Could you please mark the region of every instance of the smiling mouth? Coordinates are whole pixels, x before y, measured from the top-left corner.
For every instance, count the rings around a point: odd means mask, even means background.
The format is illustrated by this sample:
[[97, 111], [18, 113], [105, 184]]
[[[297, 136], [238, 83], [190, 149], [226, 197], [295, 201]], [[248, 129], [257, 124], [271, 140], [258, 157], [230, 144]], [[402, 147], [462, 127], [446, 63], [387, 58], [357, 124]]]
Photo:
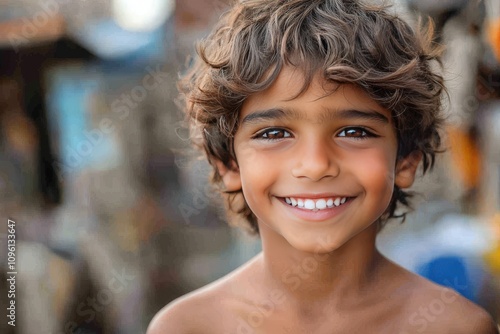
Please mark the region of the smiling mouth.
[[301, 209], [312, 211], [319, 211], [333, 208], [341, 206], [353, 198], [351, 197], [335, 197], [327, 198], [311, 199], [303, 198], [285, 197], [281, 199], [291, 207], [295, 207]]

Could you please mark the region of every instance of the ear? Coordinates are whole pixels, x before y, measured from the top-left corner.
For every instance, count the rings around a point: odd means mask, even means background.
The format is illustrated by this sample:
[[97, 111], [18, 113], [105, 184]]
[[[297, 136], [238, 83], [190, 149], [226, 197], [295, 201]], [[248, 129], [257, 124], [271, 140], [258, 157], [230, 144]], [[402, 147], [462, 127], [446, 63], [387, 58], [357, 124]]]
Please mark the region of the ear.
[[237, 165], [233, 159], [230, 164], [230, 168], [226, 167], [220, 160], [215, 160], [215, 164], [224, 184], [226, 192], [233, 192], [241, 190], [242, 187], [239, 169]]
[[402, 189], [411, 187], [415, 179], [416, 172], [419, 164], [422, 159], [422, 153], [418, 151], [414, 151], [406, 157], [399, 160], [396, 165], [395, 185]]

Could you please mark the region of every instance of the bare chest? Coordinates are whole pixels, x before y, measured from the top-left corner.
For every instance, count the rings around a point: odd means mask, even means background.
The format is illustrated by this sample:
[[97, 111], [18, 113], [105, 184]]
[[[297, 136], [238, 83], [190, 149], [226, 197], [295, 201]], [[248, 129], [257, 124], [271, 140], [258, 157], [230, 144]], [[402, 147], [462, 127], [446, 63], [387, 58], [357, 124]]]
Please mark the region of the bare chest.
[[291, 312], [270, 308], [264, 308], [256, 306], [244, 312], [231, 312], [222, 317], [225, 323], [219, 323], [219, 329], [213, 332], [228, 334], [301, 334], [305, 333], [324, 334], [350, 334], [381, 333], [405, 334], [422, 333], [418, 328], [410, 325], [398, 309], [385, 308], [370, 310], [360, 310], [345, 312], [335, 312], [327, 311], [320, 313], [298, 315]]

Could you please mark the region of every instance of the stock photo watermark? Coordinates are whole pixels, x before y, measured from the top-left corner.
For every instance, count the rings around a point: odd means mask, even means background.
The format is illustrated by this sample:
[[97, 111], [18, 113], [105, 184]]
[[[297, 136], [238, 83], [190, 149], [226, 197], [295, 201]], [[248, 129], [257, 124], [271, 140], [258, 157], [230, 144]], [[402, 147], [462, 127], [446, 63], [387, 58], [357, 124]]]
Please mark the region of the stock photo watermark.
[[8, 219], [7, 224], [7, 280], [7, 298], [8, 302], [7, 313], [8, 323], [11, 327], [16, 325], [16, 277], [17, 273], [16, 254], [16, 223], [14, 220]]
[[71, 0], [44, 0], [38, 2], [38, 10], [29, 17], [24, 17], [21, 19], [22, 23], [18, 31], [9, 33], [7, 37], [13, 49], [17, 52], [23, 46], [28, 44], [39, 35], [40, 31], [44, 29], [50, 25], [51, 21], [61, 14], [61, 10], [64, 5], [70, 4], [74, 5], [84, 3], [88, 0], [69, 1]]
[[[327, 260], [329, 254], [321, 254], [324, 250], [328, 249], [331, 242], [331, 236], [327, 235], [318, 240], [318, 245], [313, 255], [305, 258], [300, 262], [284, 271], [281, 277], [281, 281], [286, 287], [292, 291], [297, 290], [305, 279], [307, 279], [319, 268], [319, 264]], [[285, 291], [278, 289], [272, 289], [267, 298], [258, 303], [253, 304], [254, 310], [247, 315], [245, 319], [239, 318], [239, 324], [237, 328], [237, 334], [250, 334], [255, 333], [255, 329], [261, 327], [264, 323], [266, 319], [271, 317], [276, 311], [279, 306], [287, 301]]]
[[[437, 320], [446, 311], [447, 305], [449, 305], [456, 301], [458, 294], [449, 288], [444, 288], [441, 292], [439, 297], [434, 299], [423, 305], [419, 306], [418, 310], [411, 313], [408, 319], [408, 324], [412, 327], [419, 333], [423, 333], [427, 330], [429, 325]], [[457, 278], [452, 286], [459, 288], [466, 288], [467, 286], [458, 283]], [[398, 334], [409, 334], [405, 330]], [[444, 282], [448, 285], [452, 285], [448, 282]]]
[[[87, 299], [79, 303], [76, 309], [76, 314], [84, 319], [83, 322], [89, 323], [95, 319], [98, 313], [104, 312], [106, 308], [113, 303], [115, 296], [123, 292], [125, 288], [131, 284], [136, 279], [136, 275], [128, 273], [123, 269], [119, 272], [113, 269], [112, 272], [112, 278], [107, 282], [107, 286], [99, 290], [94, 296], [85, 298]], [[56, 334], [82, 334], [85, 332], [79, 328], [82, 322], [80, 324], [75, 321], [70, 321], [64, 325], [63, 331]]]
[[103, 117], [95, 128], [82, 131], [83, 138], [73, 147], [66, 145], [62, 147], [68, 157], [68, 161], [54, 161], [53, 165], [60, 182], [63, 183], [67, 174], [77, 170], [92, 154], [96, 147], [104, 143], [105, 139], [117, 131], [118, 126], [127, 119], [138, 106], [148, 97], [150, 93], [157, 89], [166, 82], [174, 80], [174, 76], [168, 72], [158, 63], [155, 67], [149, 66], [145, 67], [146, 74], [142, 77], [141, 84], [135, 86], [126, 92], [123, 93], [110, 104], [111, 114], [107, 117]]

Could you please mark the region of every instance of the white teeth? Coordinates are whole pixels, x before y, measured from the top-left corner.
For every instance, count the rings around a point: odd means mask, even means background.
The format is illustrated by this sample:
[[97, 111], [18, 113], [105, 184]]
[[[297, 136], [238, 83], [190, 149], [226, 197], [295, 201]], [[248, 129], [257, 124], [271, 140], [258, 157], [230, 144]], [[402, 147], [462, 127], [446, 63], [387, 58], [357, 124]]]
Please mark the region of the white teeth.
[[334, 207], [338, 206], [345, 203], [347, 201], [347, 197], [341, 197], [343, 198], [338, 197], [334, 199], [333, 198], [313, 200], [314, 199], [300, 199], [302, 198], [297, 199], [290, 197], [286, 197], [285, 200], [286, 203], [292, 206], [304, 209], [316, 211]]
[[314, 200], [308, 199], [304, 201], [304, 207], [307, 209], [312, 210], [316, 208], [315, 202], [313, 201]]
[[[326, 200], [322, 199], [321, 199], [316, 202], [315, 207], [320, 210], [326, 208]], [[312, 200], [313, 204], [315, 203]], [[309, 201], [308, 199], [307, 201]]]

